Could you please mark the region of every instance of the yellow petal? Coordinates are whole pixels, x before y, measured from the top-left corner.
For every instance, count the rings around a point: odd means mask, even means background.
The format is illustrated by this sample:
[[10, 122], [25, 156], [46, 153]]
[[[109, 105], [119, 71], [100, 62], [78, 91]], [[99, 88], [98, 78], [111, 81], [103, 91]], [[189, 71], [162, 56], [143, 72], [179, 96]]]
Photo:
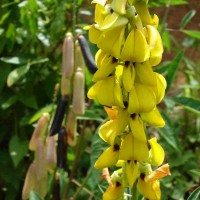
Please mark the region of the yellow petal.
[[134, 114], [132, 114], [130, 118], [130, 125], [131, 131], [136, 139], [140, 140], [142, 142], [147, 142], [146, 135], [144, 130], [144, 126], [142, 121], [138, 115]]
[[157, 169], [155, 170], [149, 175], [145, 177], [145, 181], [153, 181], [158, 180], [165, 177], [166, 176], [171, 176], [171, 174], [169, 168], [169, 164], [165, 164], [163, 165]]
[[115, 80], [113, 76], [109, 77], [108, 77], [103, 80], [99, 81], [92, 86], [89, 90], [87, 96], [88, 94], [88, 98], [92, 99], [96, 99], [98, 100], [100, 104], [109, 106], [113, 106], [117, 104], [115, 104], [114, 95], [114, 88]]
[[124, 46], [122, 50], [121, 57], [122, 60], [136, 62], [142, 62], [146, 61], [149, 57], [150, 56], [149, 45], [148, 45], [146, 40], [142, 32], [138, 29], [133, 29], [129, 34], [124, 44]]
[[105, 13], [104, 15], [105, 11], [105, 7], [101, 4], [96, 4], [95, 9], [95, 23], [99, 24], [103, 23], [103, 22], [105, 18]]
[[121, 27], [128, 23], [128, 19], [125, 17], [116, 13], [117, 12], [113, 12], [112, 14], [107, 15], [102, 23], [102, 24], [99, 25], [98, 29], [102, 31], [104, 31], [107, 30], [105, 31], [111, 30], [118, 27]]
[[157, 83], [157, 87], [156, 98], [157, 104], [160, 103], [163, 98], [164, 98], [166, 86], [166, 81], [165, 79], [161, 74], [155, 73], [156, 75]]
[[128, 92], [130, 92], [133, 86], [135, 79], [135, 66], [134, 68], [133, 63], [130, 62], [127, 67], [126, 64], [124, 65], [123, 70], [122, 78], [124, 89]]
[[120, 0], [122, 1], [117, 0], [113, 0], [111, 4], [111, 8], [116, 12], [122, 15], [124, 15], [126, 12], [126, 6], [127, 0]]
[[149, 150], [150, 155], [149, 159], [152, 165], [157, 166], [161, 165], [163, 163], [165, 155], [165, 153], [161, 145], [157, 143], [157, 140], [155, 136], [154, 138], [153, 138], [148, 141], [151, 147], [150, 152]]
[[117, 136], [116, 131], [116, 120], [111, 120], [107, 122], [102, 125], [99, 129], [99, 135], [103, 140], [111, 145], [114, 145], [114, 141], [116, 136]]
[[132, 187], [139, 175], [138, 166], [137, 162], [133, 161], [127, 161], [126, 164], [125, 168], [126, 172], [126, 174], [128, 181], [130, 187]]
[[128, 110], [130, 114], [134, 113], [149, 112], [154, 109], [154, 108], [156, 105], [156, 97], [153, 88], [145, 85], [139, 84], [138, 83], [134, 85], [136, 86], [134, 87], [133, 87], [129, 95], [129, 101]]
[[159, 127], [163, 127], [165, 126], [165, 122], [162, 117], [158, 109], [157, 108], [156, 106], [153, 110], [147, 113], [140, 113], [140, 115], [143, 121], [144, 119], [145, 123], [146, 121], [148, 125]]
[[116, 134], [119, 135], [117, 134], [122, 134], [122, 133], [125, 129], [127, 126], [129, 122], [129, 118], [130, 114], [128, 112], [126, 108], [119, 108], [118, 110], [118, 114], [116, 120]]
[[113, 120], [117, 118], [118, 110], [116, 109], [104, 106], [104, 110], [105, 110], [111, 121], [112, 120]]
[[90, 3], [94, 4], [92, 3], [101, 4], [99, 5], [104, 6], [105, 5], [107, 0], [94, 0]]
[[157, 83], [156, 74], [154, 73], [150, 64], [147, 60], [146, 62], [142, 63], [136, 63], [135, 66], [136, 76], [136, 80], [134, 80], [138, 83], [144, 84], [149, 86], [156, 87]]
[[163, 52], [163, 46], [161, 37], [158, 31], [157, 34], [157, 40], [153, 48], [151, 49], [150, 54], [150, 61], [152, 66], [155, 66], [159, 64], [161, 60]]
[[147, 142], [144, 142], [134, 137], [132, 133], [129, 133], [123, 140], [121, 145], [119, 159], [126, 160], [132, 160], [143, 161], [147, 161], [149, 156], [149, 151], [147, 146]]
[[116, 164], [118, 160], [119, 154], [119, 148], [115, 149], [115, 147], [111, 146], [105, 150], [100, 156], [95, 163], [94, 167], [97, 169], [100, 169], [110, 167]]
[[96, 29], [94, 25], [91, 25], [89, 29], [89, 38], [90, 42], [95, 43], [93, 44], [97, 44], [99, 37], [100, 39], [101, 34], [102, 34], [100, 30]]
[[116, 59], [109, 55], [106, 55], [99, 66], [97, 67], [99, 67], [97, 71], [95, 73], [93, 77], [93, 81], [95, 82], [99, 80], [101, 80], [105, 78], [111, 74], [115, 70], [115, 66], [117, 65]]
[[[121, 47], [124, 42], [124, 36], [125, 26], [120, 26], [122, 27], [118, 27], [111, 29], [113, 30], [104, 31], [98, 39], [97, 46], [104, 51], [113, 56], [116, 58], [119, 58], [120, 56], [121, 51]], [[98, 38], [98, 35], [97, 36]]]
[[154, 200], [160, 200], [161, 196], [160, 185], [159, 181], [155, 180], [157, 181], [149, 181], [147, 182], [145, 181], [141, 178], [139, 178], [138, 181], [138, 189], [141, 194], [147, 199]]
[[124, 189], [122, 185], [118, 182], [113, 183], [115, 184], [109, 186], [103, 195], [103, 200], [114, 200], [121, 199], [123, 197]]

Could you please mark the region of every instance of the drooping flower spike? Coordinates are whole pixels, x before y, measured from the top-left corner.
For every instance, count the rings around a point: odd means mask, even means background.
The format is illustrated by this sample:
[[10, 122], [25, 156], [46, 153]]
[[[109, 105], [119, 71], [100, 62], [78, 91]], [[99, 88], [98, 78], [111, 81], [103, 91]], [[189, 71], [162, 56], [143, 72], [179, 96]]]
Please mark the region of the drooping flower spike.
[[157, 65], [161, 62], [163, 51], [162, 39], [157, 29], [159, 20], [157, 16], [151, 16], [148, 9], [148, 0], [93, 0], [92, 3], [95, 4], [95, 23], [85, 28], [89, 31], [89, 38], [92, 43], [96, 44], [99, 49], [95, 57], [95, 61], [98, 68], [93, 77], [94, 84], [88, 92], [89, 99], [97, 99], [100, 104], [104, 105], [110, 120], [104, 123], [99, 130], [99, 136], [110, 146], [100, 155], [95, 164], [95, 168], [104, 170], [114, 165], [119, 168], [113, 173], [109, 179], [107, 173], [106, 179], [109, 180], [109, 185], [102, 198], [115, 200], [119, 199], [123, 199], [125, 188], [137, 185], [138, 191], [146, 198], [150, 200], [159, 200], [161, 197], [159, 179], [170, 174], [168, 164], [153, 171], [151, 166], [159, 166], [163, 163], [165, 156], [164, 150], [155, 137], [149, 139], [145, 132], [147, 126], [163, 127], [165, 123], [157, 107], [164, 97], [166, 86], [165, 78], [160, 74], [153, 71], [153, 67]]

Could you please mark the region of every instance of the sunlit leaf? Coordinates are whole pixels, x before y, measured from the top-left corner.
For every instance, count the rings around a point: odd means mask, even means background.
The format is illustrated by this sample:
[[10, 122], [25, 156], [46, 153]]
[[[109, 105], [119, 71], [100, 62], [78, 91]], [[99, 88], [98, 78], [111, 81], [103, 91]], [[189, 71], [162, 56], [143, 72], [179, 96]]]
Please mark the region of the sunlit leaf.
[[29, 65], [22, 66], [17, 68], [10, 72], [7, 79], [7, 83], [8, 87], [10, 87], [23, 77], [29, 70], [30, 69], [30, 65], [28, 64]]
[[1, 57], [0, 60], [6, 63], [15, 64], [17, 65], [22, 64], [20, 65], [27, 63], [28, 60], [24, 58], [16, 57]]
[[192, 10], [188, 12], [183, 18], [181, 22], [180, 27], [182, 29], [187, 25], [194, 16], [196, 13], [196, 11], [194, 10]]
[[192, 111], [198, 114], [200, 114], [200, 100], [198, 99], [191, 98], [187, 97], [174, 97], [173, 100], [178, 103], [182, 105], [187, 109]]
[[39, 196], [40, 195], [35, 192], [35, 191], [31, 191], [30, 195], [29, 200], [41, 200], [43, 199]]
[[188, 198], [187, 200], [198, 200], [200, 196], [200, 186], [197, 188], [196, 188]]
[[28, 150], [28, 141], [22, 140], [16, 135], [14, 135], [11, 139], [9, 145], [9, 152], [15, 167], [17, 167], [19, 163], [24, 157], [26, 154]]
[[192, 30], [180, 30], [187, 35], [196, 39], [200, 39], [200, 31]]
[[168, 71], [167, 78], [166, 76], [167, 84], [167, 90], [169, 89], [174, 80], [176, 76], [176, 71], [177, 73], [178, 67], [179, 67], [184, 54], [183, 51], [179, 51], [179, 52], [169, 66]]
[[192, 169], [194, 170], [190, 170], [190, 172], [200, 177], [200, 169]]

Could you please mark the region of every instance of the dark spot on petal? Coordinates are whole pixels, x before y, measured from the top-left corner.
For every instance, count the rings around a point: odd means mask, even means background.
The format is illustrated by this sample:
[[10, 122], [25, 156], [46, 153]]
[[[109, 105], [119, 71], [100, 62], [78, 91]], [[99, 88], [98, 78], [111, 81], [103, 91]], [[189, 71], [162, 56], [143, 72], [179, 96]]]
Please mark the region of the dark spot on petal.
[[120, 146], [117, 144], [115, 144], [114, 147], [114, 151], [119, 151], [120, 150]]
[[149, 142], [147, 142], [148, 149], [150, 150], [151, 148], [151, 146]]
[[117, 181], [116, 183], [116, 187], [122, 186], [121, 185], [121, 183]]
[[131, 118], [134, 120], [136, 117], [136, 113], [132, 113], [134, 114], [131, 114]]
[[110, 13], [113, 13], [115, 11], [112, 9], [110, 9]]
[[125, 61], [125, 67], [128, 67], [130, 63], [129, 61]]
[[130, 164], [131, 160], [127, 160], [127, 163]]
[[137, 160], [134, 160], [134, 163], [137, 164]]
[[143, 173], [142, 174], [141, 172], [140, 177], [143, 181], [145, 177], [145, 174]]
[[112, 63], [116, 63], [118, 61], [114, 56], [112, 59]]
[[126, 102], [123, 102], [126, 109], [128, 106], [128, 102], [124, 101]]

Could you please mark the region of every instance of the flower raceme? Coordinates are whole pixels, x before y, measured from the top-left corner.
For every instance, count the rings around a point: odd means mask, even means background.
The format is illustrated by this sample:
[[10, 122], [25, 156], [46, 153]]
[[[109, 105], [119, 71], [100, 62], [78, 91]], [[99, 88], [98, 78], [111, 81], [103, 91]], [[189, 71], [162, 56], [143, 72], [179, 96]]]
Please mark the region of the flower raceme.
[[106, 169], [114, 165], [118, 168], [111, 176], [109, 180], [109, 186], [103, 195], [103, 199], [125, 199], [124, 189], [127, 187], [134, 187], [137, 185], [138, 191], [146, 198], [150, 200], [159, 200], [161, 197], [159, 179], [170, 174], [168, 165], [161, 166], [161, 173], [159, 169], [152, 171], [151, 166], [160, 166], [164, 160], [165, 154], [163, 149], [155, 137], [148, 139], [145, 132], [146, 126], [164, 127], [165, 123], [157, 107], [164, 97], [166, 86], [165, 78], [160, 74], [153, 71], [153, 67], [157, 65], [161, 62], [163, 51], [162, 39], [157, 29], [159, 20], [155, 14], [152, 18], [147, 8], [148, 0], [94, 0], [95, 8], [95, 15], [94, 24], [85, 28], [89, 31], [89, 38], [92, 43], [96, 44], [99, 49], [96, 54], [95, 59], [98, 68], [93, 77], [94, 85], [88, 90], [88, 97], [91, 99], [97, 99], [99, 103], [103, 105], [110, 119], [101, 126], [99, 130], [100, 137], [110, 146], [100, 155], [95, 164], [96, 169]]

